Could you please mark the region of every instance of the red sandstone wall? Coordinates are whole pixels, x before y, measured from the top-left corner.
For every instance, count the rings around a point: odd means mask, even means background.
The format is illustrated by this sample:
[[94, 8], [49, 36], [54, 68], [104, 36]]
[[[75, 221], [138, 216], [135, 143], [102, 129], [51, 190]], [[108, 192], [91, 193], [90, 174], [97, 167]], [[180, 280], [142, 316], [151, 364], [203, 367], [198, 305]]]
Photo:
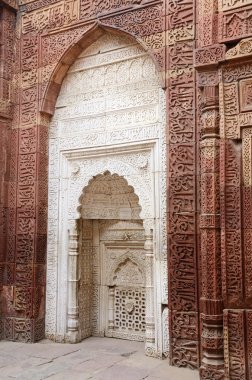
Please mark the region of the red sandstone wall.
[[[218, 4], [208, 1], [201, 1], [198, 10], [198, 48], [195, 53], [195, 63], [197, 72], [199, 125], [201, 129], [200, 146], [201, 170], [201, 263], [202, 267], [201, 310], [203, 361], [211, 356], [221, 362], [224, 350], [225, 379], [250, 379], [252, 375], [251, 368], [251, 302], [251, 175], [251, 103], [250, 99], [251, 67], [251, 39], [243, 39], [250, 36], [252, 31], [250, 26], [252, 2], [220, 0]], [[203, 365], [200, 373], [203, 378], [210, 378], [211, 368]], [[216, 366], [215, 378], [219, 378], [218, 371]]]
[[[251, 39], [238, 43], [241, 39], [252, 35], [251, 11], [252, 5], [242, 0], [200, 0], [196, 2], [181, 0], [170, 1], [130, 0], [60, 0], [21, 0], [20, 4], [15, 42], [15, 61], [12, 84], [12, 114], [6, 101], [8, 85], [12, 72], [9, 66], [11, 60], [14, 13], [8, 5], [15, 8], [15, 4], [8, 2], [2, 14], [6, 26], [1, 36], [0, 98], [4, 99], [4, 112], [0, 119], [1, 133], [0, 152], [7, 152], [8, 140], [11, 144], [11, 155], [0, 155], [0, 208], [7, 211], [1, 214], [0, 226], [1, 242], [8, 229], [7, 246], [2, 243], [1, 286], [1, 334], [6, 339], [29, 342], [42, 339], [44, 332], [47, 196], [47, 128], [64, 75], [79, 53], [102, 33], [102, 28], [109, 27], [129, 33], [142, 43], [154, 59], [167, 92], [167, 146], [168, 152], [169, 284], [171, 364], [195, 368], [201, 366], [201, 379], [224, 379], [224, 358], [226, 379], [251, 379], [252, 348], [250, 341], [252, 299], [251, 254], [251, 147], [252, 105], [251, 87], [252, 80]], [[8, 119], [12, 115], [12, 134], [8, 139]], [[4, 192], [4, 182], [9, 179], [8, 202]], [[2, 221], [3, 215], [7, 215], [8, 223]]]
[[[8, 183], [10, 179], [9, 166], [10, 168], [10, 130], [12, 113], [11, 100], [11, 90], [10, 92], [12, 78], [13, 62], [14, 35], [15, 25], [15, 13], [9, 8], [2, 5], [0, 9], [0, 292], [0, 315], [3, 316], [5, 311], [5, 287], [13, 283], [14, 269], [13, 263], [9, 259], [6, 254], [7, 238], [7, 229], [9, 217], [8, 206]], [[0, 336], [3, 337], [4, 333], [4, 326], [3, 319], [0, 317]]]

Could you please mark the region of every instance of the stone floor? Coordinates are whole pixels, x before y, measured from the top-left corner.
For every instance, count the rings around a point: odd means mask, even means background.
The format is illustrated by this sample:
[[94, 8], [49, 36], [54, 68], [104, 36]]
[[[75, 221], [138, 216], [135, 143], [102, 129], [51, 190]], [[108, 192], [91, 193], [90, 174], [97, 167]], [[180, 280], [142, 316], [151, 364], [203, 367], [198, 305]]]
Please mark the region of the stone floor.
[[145, 357], [143, 351], [144, 347], [143, 343], [133, 342], [107, 338], [89, 338], [79, 344], [74, 345], [53, 343], [46, 340], [36, 344], [28, 344], [8, 342], [0, 342], [0, 380], [14, 379], [25, 380], [40, 380], [44, 379], [55, 380], [141, 380], [199, 380], [197, 372], [185, 369], [180, 369], [169, 366], [167, 360], [161, 360]]

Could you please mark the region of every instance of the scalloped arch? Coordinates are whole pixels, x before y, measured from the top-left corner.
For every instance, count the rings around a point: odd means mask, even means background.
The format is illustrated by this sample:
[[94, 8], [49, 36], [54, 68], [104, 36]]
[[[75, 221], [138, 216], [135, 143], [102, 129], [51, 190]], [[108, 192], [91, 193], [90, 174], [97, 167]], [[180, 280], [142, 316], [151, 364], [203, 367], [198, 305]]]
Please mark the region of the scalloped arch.
[[81, 201], [80, 199], [83, 194], [84, 190], [88, 185], [94, 176], [101, 174], [107, 171], [114, 173], [118, 175], [123, 177], [127, 181], [128, 185], [133, 187], [134, 191], [137, 196], [139, 200], [139, 204], [142, 210], [140, 214], [140, 218], [144, 220], [153, 218], [151, 203], [152, 205], [151, 196], [151, 189], [148, 188], [148, 184], [141, 178], [140, 179], [139, 174], [135, 167], [118, 160], [111, 159], [107, 162], [100, 161], [100, 162], [90, 166], [87, 173], [81, 178], [83, 178], [82, 187], [78, 189], [77, 197], [73, 197], [73, 204], [78, 205], [76, 209], [77, 215], [75, 214], [72, 219], [78, 219], [81, 217], [80, 213]]
[[[133, 186], [129, 185], [127, 180], [122, 176], [121, 176], [116, 173], [113, 174], [108, 170], [103, 173], [94, 176], [89, 180], [88, 185], [83, 188], [82, 194], [79, 199], [78, 211], [82, 217], [88, 207], [93, 215], [95, 214], [95, 210], [100, 210], [105, 211], [104, 204], [104, 198], [106, 198], [106, 205], [108, 205], [111, 213], [111, 209], [115, 209], [120, 213], [121, 210], [120, 205], [124, 205], [123, 210], [128, 210], [128, 214], [130, 214], [130, 219], [140, 219], [141, 206], [139, 204], [139, 198], [136, 194]], [[99, 197], [103, 197], [102, 198], [99, 203]], [[89, 214], [88, 220], [92, 216]]]

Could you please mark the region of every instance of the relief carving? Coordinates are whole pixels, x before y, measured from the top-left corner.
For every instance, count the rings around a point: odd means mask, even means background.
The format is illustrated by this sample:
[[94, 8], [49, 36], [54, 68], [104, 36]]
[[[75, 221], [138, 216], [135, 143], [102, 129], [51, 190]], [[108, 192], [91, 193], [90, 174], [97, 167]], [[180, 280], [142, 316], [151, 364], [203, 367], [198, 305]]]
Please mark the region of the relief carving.
[[250, 38], [246, 39], [244, 39], [238, 43], [235, 47], [228, 50], [225, 57], [227, 60], [236, 58], [244, 56], [249, 55], [252, 53], [252, 39]]
[[233, 11], [229, 10], [220, 14], [220, 18], [219, 20], [220, 24], [219, 33], [219, 41], [227, 41], [236, 40], [241, 38], [250, 37], [252, 30], [251, 24], [252, 14], [251, 5], [247, 3], [248, 7], [239, 9]]
[[243, 80], [239, 82], [239, 86], [240, 102], [241, 112], [252, 111], [252, 79], [247, 79], [249, 80]]
[[[154, 215], [153, 180], [152, 174], [154, 169], [152, 155], [157, 148], [156, 142], [160, 141], [159, 153], [160, 161], [155, 162], [162, 174], [156, 186], [160, 189], [162, 208], [160, 215], [160, 229], [157, 236], [160, 248], [155, 254], [157, 260], [166, 263], [166, 224], [165, 215], [166, 183], [165, 179], [166, 159], [165, 130], [166, 126], [165, 103], [165, 95], [159, 84], [155, 66], [144, 50], [131, 38], [104, 33], [104, 35], [82, 53], [71, 67], [64, 81], [57, 101], [55, 113], [50, 126], [49, 193], [48, 282], [50, 286], [47, 299], [47, 336], [52, 335], [56, 328], [53, 314], [57, 315], [56, 308], [60, 309], [64, 297], [54, 302], [53, 295], [57, 290], [57, 278], [53, 274], [56, 270], [54, 257], [58, 255], [58, 247], [54, 248], [60, 230], [55, 217], [59, 208], [70, 222], [77, 218], [106, 220], [114, 226], [115, 220], [123, 226], [133, 219], [135, 224], [142, 219], [146, 230], [156, 228], [153, 219]], [[88, 268], [93, 254], [93, 287], [86, 286], [79, 306], [82, 314], [87, 313], [87, 305], [91, 305], [93, 312], [89, 319], [80, 322], [82, 336], [102, 333], [99, 304], [100, 304], [101, 290], [98, 282], [101, 275], [100, 265], [104, 266], [106, 272], [107, 265], [113, 268], [113, 274], [108, 284], [109, 321], [108, 334], [112, 336], [140, 340], [147, 334], [146, 349], [154, 355], [162, 351], [163, 341], [155, 342], [154, 328], [162, 329], [162, 319], [161, 310], [157, 310], [157, 318], [152, 310], [153, 284], [153, 271], [155, 270], [158, 283], [162, 284], [162, 292], [158, 296], [161, 300], [167, 289], [166, 271], [154, 269], [151, 258], [145, 265], [143, 259], [136, 259], [140, 255], [136, 249], [123, 259], [119, 249], [115, 250], [106, 246], [106, 239], [120, 240], [121, 244], [143, 244], [145, 237], [142, 227], [122, 229], [115, 223], [115, 231], [102, 227], [100, 240], [110, 258], [102, 264], [97, 245], [90, 247], [89, 234], [85, 234], [84, 245], [86, 254], [80, 257], [82, 267]], [[132, 324], [134, 315], [146, 314], [151, 322], [145, 329], [144, 318], [140, 335], [133, 331], [123, 331], [122, 316], [118, 316], [118, 323], [112, 316], [113, 304], [123, 299], [123, 306]], [[58, 182], [59, 176], [67, 178], [66, 200], [63, 204]], [[58, 340], [64, 339], [64, 331], [59, 331], [56, 335]], [[83, 279], [89, 281], [88, 273], [83, 271]], [[149, 282], [148, 292], [144, 290], [147, 278]], [[128, 288], [135, 281], [135, 291]], [[65, 223], [62, 215], [59, 223]], [[124, 287], [128, 289], [124, 298]], [[63, 322], [62, 314], [57, 316]], [[84, 280], [80, 285], [84, 289]], [[60, 164], [63, 171], [59, 172]]]
[[[104, 218], [106, 222], [100, 224], [100, 243], [108, 255], [104, 268], [109, 273], [110, 263], [117, 263], [108, 291], [110, 307], [109, 328], [117, 324], [117, 337], [140, 340], [147, 339], [146, 353], [151, 356], [168, 356], [168, 297], [170, 314], [171, 362], [175, 365], [196, 368], [199, 362], [199, 294], [204, 296], [200, 302], [202, 309], [202, 356], [206, 359], [200, 371], [202, 379], [222, 379], [222, 294], [226, 307], [237, 309], [225, 311], [225, 326], [226, 377], [244, 379], [251, 377], [251, 311], [236, 308], [251, 308], [252, 226], [251, 206], [252, 124], [252, 65], [250, 61], [252, 50], [252, 7], [248, 0], [201, 0], [196, 4], [190, 0], [159, 1], [153, 0], [20, 0], [18, 10], [15, 0], [4, 0], [1, 9], [1, 56], [2, 60], [0, 84], [0, 110], [5, 119], [13, 115], [11, 138], [11, 154], [4, 152], [3, 167], [10, 161], [8, 199], [4, 199], [0, 189], [0, 240], [8, 233], [8, 242], [2, 251], [7, 253], [0, 265], [1, 279], [6, 286], [16, 285], [13, 294], [6, 294], [7, 312], [14, 316], [0, 321], [6, 339], [29, 342], [44, 337], [44, 303], [45, 265], [47, 260], [47, 337], [64, 342], [67, 328], [75, 328], [78, 312], [72, 296], [65, 304], [67, 277], [66, 246], [73, 255], [68, 261], [79, 261], [82, 269], [81, 287], [87, 289], [79, 303], [79, 312], [90, 316], [79, 324], [82, 337], [101, 333], [99, 302], [102, 294], [98, 284], [101, 274], [98, 244], [93, 244], [93, 220]], [[67, 237], [77, 218], [90, 218], [80, 236], [83, 252], [79, 253], [73, 241], [68, 247]], [[142, 319], [140, 325], [141, 337], [134, 332], [122, 332], [124, 311], [133, 325], [139, 315], [148, 318], [148, 324]], [[39, 111], [54, 114], [53, 106], [67, 68], [89, 40], [99, 39], [76, 58], [65, 77], [58, 98], [56, 110], [49, 127], [49, 117]], [[47, 127], [49, 131], [49, 203], [47, 243]], [[93, 176], [103, 177], [105, 172], [117, 184], [116, 189], [105, 181], [92, 188]], [[143, 245], [149, 230], [154, 232], [154, 249], [150, 237], [145, 246], [146, 260], [142, 258], [139, 246]], [[140, 245], [135, 248], [116, 250], [105, 244], [111, 240], [122, 245]], [[161, 306], [154, 310], [151, 300], [154, 286], [158, 287], [156, 304]], [[65, 311], [71, 305], [75, 307], [74, 314], [68, 316], [69, 326], [65, 324]], [[162, 86], [167, 89], [167, 96], [160, 87], [157, 70], [161, 72]], [[132, 34], [137, 39], [118, 35], [119, 30]], [[167, 239], [170, 265], [168, 295]], [[122, 307], [116, 318], [112, 316], [115, 305]], [[137, 290], [128, 289], [127, 282], [135, 282]], [[212, 353], [219, 364], [210, 364]], [[169, 208], [169, 216], [165, 210], [167, 195]], [[136, 39], [148, 50], [149, 54], [137, 43]], [[168, 145], [169, 160], [165, 157]], [[201, 242], [197, 241], [200, 228]], [[90, 286], [92, 276], [95, 284]]]
[[89, 19], [95, 16], [99, 16], [103, 14], [107, 14], [113, 11], [121, 10], [126, 8], [130, 8], [136, 6], [138, 6], [146, 2], [145, 0], [90, 0], [82, 0], [81, 3], [81, 18], [85, 19]]
[[249, 1], [247, 0], [219, 0], [219, 9], [223, 11], [226, 11], [232, 9], [238, 8], [244, 6], [249, 5]]
[[25, 34], [33, 32], [39, 33], [48, 28], [51, 29], [59, 28], [67, 25], [74, 21], [78, 20], [79, 16], [79, 0], [64, 0], [49, 7], [43, 8], [33, 12], [25, 14], [22, 18], [22, 33]]

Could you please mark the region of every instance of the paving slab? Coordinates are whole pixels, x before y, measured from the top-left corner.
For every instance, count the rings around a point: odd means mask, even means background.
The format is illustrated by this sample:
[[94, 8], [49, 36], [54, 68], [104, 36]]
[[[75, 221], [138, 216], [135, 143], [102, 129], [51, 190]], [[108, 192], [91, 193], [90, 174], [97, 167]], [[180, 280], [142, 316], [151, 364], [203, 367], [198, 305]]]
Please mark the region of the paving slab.
[[90, 379], [101, 380], [113, 380], [111, 379], [120, 380], [140, 380], [145, 379], [148, 375], [148, 370], [146, 369], [129, 367], [121, 364], [115, 364], [115, 365], [101, 371], [93, 377]]
[[0, 341], [0, 380], [69, 380], [183, 380], [199, 380], [198, 372], [186, 369], [180, 369], [169, 366], [168, 360], [163, 360], [146, 357], [144, 353], [144, 344], [140, 342], [136, 342], [117, 339], [91, 337], [78, 344], [59, 344], [47, 340], [34, 344], [28, 344]]

